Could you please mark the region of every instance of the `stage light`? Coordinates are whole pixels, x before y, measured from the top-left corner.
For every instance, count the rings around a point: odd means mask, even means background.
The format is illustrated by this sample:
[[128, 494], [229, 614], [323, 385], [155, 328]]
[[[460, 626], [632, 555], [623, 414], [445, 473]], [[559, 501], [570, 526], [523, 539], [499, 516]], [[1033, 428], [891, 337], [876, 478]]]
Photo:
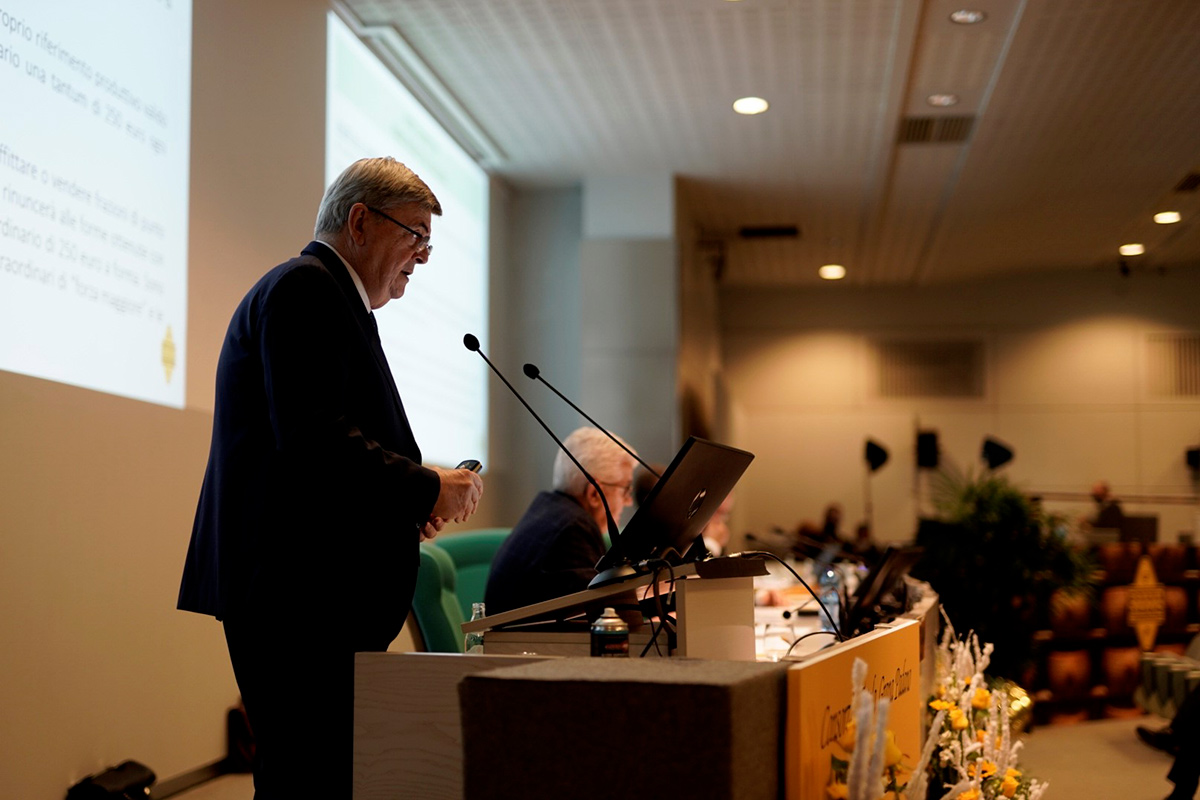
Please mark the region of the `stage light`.
[[981, 454], [989, 469], [994, 470], [1012, 460], [1014, 454], [1010, 447], [995, 439], [989, 437], [984, 440]]
[[882, 446], [868, 438], [865, 445], [864, 457], [868, 464], [870, 472], [878, 471], [887, 461], [889, 457], [888, 451]]

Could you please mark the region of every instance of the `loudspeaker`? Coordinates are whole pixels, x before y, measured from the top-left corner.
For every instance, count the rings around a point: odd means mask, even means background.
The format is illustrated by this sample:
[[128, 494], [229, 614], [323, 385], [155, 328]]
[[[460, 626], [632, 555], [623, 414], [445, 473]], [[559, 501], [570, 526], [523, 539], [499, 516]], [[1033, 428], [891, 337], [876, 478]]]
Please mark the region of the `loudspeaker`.
[[864, 456], [869, 466], [870, 472], [874, 472], [881, 468], [888, 460], [889, 454], [887, 450], [869, 438], [866, 442]]
[[1200, 447], [1186, 449], [1185, 460], [1188, 467], [1194, 471], [1200, 471]]
[[938, 435], [936, 431], [924, 431], [917, 434], [917, 440], [916, 455], [918, 468], [937, 468], [939, 464], [939, 458]]

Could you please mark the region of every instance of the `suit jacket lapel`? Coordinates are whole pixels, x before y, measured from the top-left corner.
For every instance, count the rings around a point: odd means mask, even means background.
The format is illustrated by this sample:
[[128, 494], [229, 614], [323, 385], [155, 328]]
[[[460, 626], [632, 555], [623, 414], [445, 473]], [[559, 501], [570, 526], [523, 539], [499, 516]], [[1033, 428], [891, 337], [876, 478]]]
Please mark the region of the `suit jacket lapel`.
[[306, 255], [314, 256], [319, 259], [334, 278], [352, 309], [361, 334], [373, 354], [386, 382], [390, 389], [399, 414], [405, 425], [409, 425], [398, 390], [379, 339], [376, 325], [364, 307], [361, 297], [346, 267], [336, 253], [326, 245], [318, 241], [312, 241], [302, 252]]

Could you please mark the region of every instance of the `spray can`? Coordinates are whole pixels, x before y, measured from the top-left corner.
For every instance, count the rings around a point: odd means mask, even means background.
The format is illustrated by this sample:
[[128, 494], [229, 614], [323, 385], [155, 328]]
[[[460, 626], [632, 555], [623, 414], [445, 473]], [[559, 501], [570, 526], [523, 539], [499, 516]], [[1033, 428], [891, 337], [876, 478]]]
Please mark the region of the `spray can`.
[[605, 609], [602, 615], [594, 621], [591, 631], [591, 657], [629, 657], [629, 627], [620, 617], [612, 607]]

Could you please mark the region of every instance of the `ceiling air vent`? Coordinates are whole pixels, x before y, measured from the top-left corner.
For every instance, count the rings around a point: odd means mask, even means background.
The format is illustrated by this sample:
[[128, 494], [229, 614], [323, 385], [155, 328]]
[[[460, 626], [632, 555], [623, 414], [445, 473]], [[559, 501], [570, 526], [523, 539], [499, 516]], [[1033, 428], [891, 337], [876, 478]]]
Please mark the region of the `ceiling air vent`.
[[742, 227], [739, 231], [740, 237], [747, 239], [770, 238], [798, 238], [800, 234], [798, 226], [792, 225], [770, 225], [768, 226], [754, 226]]
[[946, 143], [963, 142], [968, 139], [972, 131], [975, 118], [971, 116], [927, 116], [902, 118], [897, 140], [899, 144], [928, 143]]
[[1147, 335], [1147, 353], [1148, 389], [1150, 396], [1161, 398], [1200, 398], [1200, 333], [1152, 333]]
[[1186, 175], [1174, 188], [1174, 192], [1194, 192], [1200, 189], [1200, 173], [1193, 172]]
[[984, 343], [978, 340], [930, 341], [896, 340], [884, 340], [875, 342], [878, 358], [878, 389], [880, 397], [891, 398], [941, 397], [946, 398], [982, 398], [984, 394]]

